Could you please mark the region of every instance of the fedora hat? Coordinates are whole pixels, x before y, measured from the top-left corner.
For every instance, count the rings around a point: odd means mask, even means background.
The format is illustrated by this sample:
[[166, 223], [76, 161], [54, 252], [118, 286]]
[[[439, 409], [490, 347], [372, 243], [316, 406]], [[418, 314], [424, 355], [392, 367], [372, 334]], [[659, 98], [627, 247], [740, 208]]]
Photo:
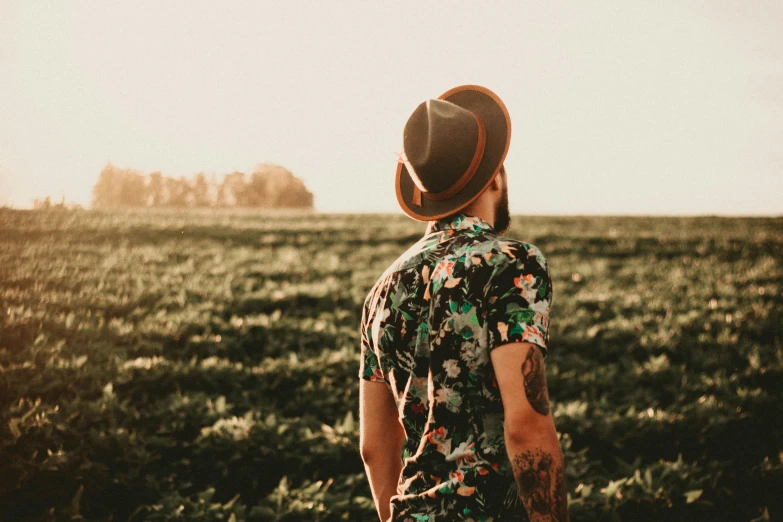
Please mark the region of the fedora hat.
[[436, 99], [427, 100], [416, 108], [405, 125], [403, 136], [403, 150], [398, 160], [395, 183], [398, 202], [404, 212], [414, 219], [422, 221], [436, 220], [458, 212], [479, 197], [502, 168], [510, 143], [511, 125], [508, 110], [499, 97], [487, 88], [475, 85], [463, 85], [449, 90]]

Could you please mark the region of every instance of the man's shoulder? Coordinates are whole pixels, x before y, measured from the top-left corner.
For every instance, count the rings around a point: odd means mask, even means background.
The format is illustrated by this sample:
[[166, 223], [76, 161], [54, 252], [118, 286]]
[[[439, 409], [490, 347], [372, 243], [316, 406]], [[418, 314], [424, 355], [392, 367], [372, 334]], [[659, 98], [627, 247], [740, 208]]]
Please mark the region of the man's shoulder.
[[543, 253], [537, 246], [527, 242], [492, 233], [485, 233], [468, 238], [457, 246], [458, 254], [477, 258], [484, 263], [494, 266], [511, 264], [518, 261], [524, 264], [532, 262], [538, 264], [543, 268], [547, 269], [547, 260]]
[[414, 269], [426, 260], [429, 249], [433, 246], [431, 241], [428, 241], [426, 236], [414, 244], [394, 260], [378, 278], [370, 289], [363, 304], [367, 307], [375, 294], [376, 295], [380, 289], [391, 283], [391, 276], [397, 273], [409, 270]]
[[412, 245], [395, 260], [388, 267], [383, 273], [378, 280], [377, 285], [394, 273], [412, 269], [420, 265], [433, 256], [433, 252], [438, 246], [443, 244], [443, 238], [436, 234], [430, 234], [424, 236]]
[[509, 248], [513, 253], [513, 258], [519, 260], [532, 261], [538, 263], [543, 268], [547, 268], [547, 259], [541, 250], [534, 244], [518, 240], [510, 239], [503, 239], [510, 245]]
[[392, 277], [403, 272], [419, 271], [425, 263], [433, 265], [432, 270], [440, 263], [448, 260], [455, 261], [459, 260], [461, 265], [475, 269], [495, 271], [511, 267], [523, 271], [533, 271], [548, 270], [546, 257], [538, 247], [530, 243], [496, 234], [490, 231], [483, 231], [479, 233], [456, 234], [451, 241], [444, 241], [444, 237], [434, 234], [426, 235], [410, 247], [393, 262], [388, 267], [372, 286], [365, 299], [364, 306], [368, 307], [375, 296], [387, 286], [400, 279]]

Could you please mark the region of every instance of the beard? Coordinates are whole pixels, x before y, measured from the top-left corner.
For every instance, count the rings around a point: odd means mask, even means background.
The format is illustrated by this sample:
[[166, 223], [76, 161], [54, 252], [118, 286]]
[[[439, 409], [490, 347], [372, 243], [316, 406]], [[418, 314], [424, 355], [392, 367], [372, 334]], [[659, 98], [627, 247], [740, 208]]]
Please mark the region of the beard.
[[494, 230], [499, 234], [506, 232], [510, 225], [510, 214], [508, 200], [508, 191], [506, 181], [504, 178], [503, 188], [499, 199], [496, 205], [495, 211]]

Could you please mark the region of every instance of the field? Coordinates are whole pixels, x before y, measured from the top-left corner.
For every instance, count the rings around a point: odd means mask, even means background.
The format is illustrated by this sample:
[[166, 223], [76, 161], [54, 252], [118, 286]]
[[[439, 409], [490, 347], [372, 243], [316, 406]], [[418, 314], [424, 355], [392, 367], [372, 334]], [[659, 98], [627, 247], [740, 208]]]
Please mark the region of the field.
[[[290, 520], [294, 521], [377, 520], [357, 450], [358, 330], [362, 298], [386, 266], [422, 234], [423, 226], [403, 217], [189, 211], [106, 212], [0, 210], [0, 517], [4, 520]], [[562, 218], [517, 216], [509, 236], [535, 243], [549, 258], [555, 291], [547, 372], [554, 415], [566, 459], [571, 518], [575, 521], [718, 521], [783, 520], [783, 218]]]

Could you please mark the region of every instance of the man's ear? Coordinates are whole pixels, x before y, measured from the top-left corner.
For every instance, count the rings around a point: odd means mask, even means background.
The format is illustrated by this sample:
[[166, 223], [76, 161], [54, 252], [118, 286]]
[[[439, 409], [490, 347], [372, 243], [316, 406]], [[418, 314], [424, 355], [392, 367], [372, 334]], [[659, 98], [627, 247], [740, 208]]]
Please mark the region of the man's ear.
[[492, 182], [492, 188], [495, 190], [501, 190], [504, 182], [502, 178], [503, 178], [503, 171], [501, 168], [501, 170], [494, 178]]

